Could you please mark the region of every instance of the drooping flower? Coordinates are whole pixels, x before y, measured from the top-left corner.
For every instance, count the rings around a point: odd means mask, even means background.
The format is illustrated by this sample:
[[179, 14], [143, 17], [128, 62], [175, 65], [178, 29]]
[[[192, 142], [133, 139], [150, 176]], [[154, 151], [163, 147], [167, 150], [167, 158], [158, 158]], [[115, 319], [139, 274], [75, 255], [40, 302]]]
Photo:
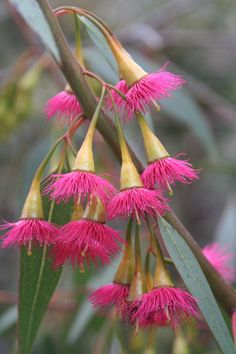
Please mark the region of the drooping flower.
[[[125, 81], [126, 80], [122, 80], [116, 84], [115, 88], [122, 92], [126, 96], [126, 100], [122, 99], [122, 98], [117, 92], [113, 91], [113, 97], [117, 107], [121, 111], [123, 120], [127, 124], [133, 117], [135, 113], [140, 112], [145, 113], [150, 105], [153, 104], [153, 101], [160, 100], [171, 96], [173, 91], [175, 91], [180, 88], [181, 88], [185, 81], [180, 75], [176, 75], [172, 73], [165, 70], [166, 66], [165, 64], [158, 72], [149, 74], [145, 73], [143, 77], [136, 81], [129, 87]], [[112, 108], [111, 100], [108, 100], [108, 107]]]
[[[156, 105], [155, 100], [171, 96], [171, 91], [174, 91], [181, 87], [185, 82], [181, 76], [170, 73], [165, 70], [167, 63], [156, 73], [148, 73], [138, 64], [134, 60], [128, 52], [123, 47], [117, 38], [110, 31], [95, 20], [95, 24], [103, 34], [107, 41], [107, 42], [111, 49], [116, 60], [119, 72], [119, 76], [123, 81], [119, 82], [116, 88], [126, 95], [127, 100], [123, 102], [118, 98], [119, 94], [113, 92], [114, 99], [117, 106], [127, 112], [127, 117], [123, 118], [127, 121], [129, 121], [134, 113], [146, 110], [148, 105], [152, 104]], [[112, 106], [112, 100], [108, 99], [108, 106]], [[123, 108], [125, 104], [127, 107]]]
[[191, 317], [196, 317], [198, 313], [197, 302], [193, 296], [183, 289], [174, 287], [174, 286], [164, 260], [160, 246], [154, 234], [153, 230], [149, 225], [149, 229], [153, 240], [153, 247], [155, 247], [155, 254], [157, 258], [157, 261], [153, 279], [153, 288], [137, 297], [130, 303], [128, 310], [128, 316], [130, 323], [136, 326], [136, 328], [147, 328], [151, 326], [169, 326], [175, 329], [177, 327], [184, 322], [188, 321]]
[[56, 200], [58, 202], [62, 201], [67, 202], [72, 198], [76, 199], [81, 198], [82, 202], [86, 197], [94, 196], [99, 197], [105, 204], [115, 193], [115, 189], [108, 181], [92, 172], [86, 171], [75, 170], [65, 174], [55, 174], [50, 176], [50, 182], [44, 190], [45, 193], [49, 193], [51, 198]]
[[212, 265], [218, 272], [227, 282], [232, 283], [236, 280], [236, 272], [235, 268], [231, 265], [231, 261], [233, 260], [234, 255], [225, 247], [220, 246], [218, 243], [211, 243], [213, 244], [206, 245], [202, 250], [203, 253], [208, 260]]
[[59, 202], [63, 201], [67, 202], [73, 197], [76, 201], [81, 198], [82, 202], [86, 197], [94, 196], [100, 198], [104, 204], [106, 203], [116, 191], [114, 187], [105, 179], [95, 174], [95, 166], [92, 146], [94, 133], [102, 102], [102, 100], [100, 99], [82, 145], [78, 152], [71, 172], [64, 174], [55, 174], [50, 177], [48, 186], [44, 190], [45, 193], [49, 193], [52, 198]]
[[90, 302], [92, 303], [95, 308], [98, 308], [102, 310], [106, 308], [111, 308], [109, 307], [115, 306], [117, 312], [120, 312], [123, 306], [124, 305], [129, 293], [129, 285], [125, 284], [117, 283], [112, 282], [114, 283], [108, 284], [106, 285], [101, 287], [92, 293], [89, 297]]
[[[100, 224], [94, 221], [86, 220], [72, 221], [63, 226], [56, 238], [53, 252], [55, 257], [54, 266], [58, 267], [64, 264], [67, 260], [71, 263], [73, 267], [77, 264], [79, 266], [83, 269], [84, 262], [89, 267], [91, 263], [98, 264], [98, 259], [102, 265], [109, 264], [111, 256], [117, 253], [120, 249], [116, 241], [118, 238], [114, 230], [110, 230], [106, 225]], [[116, 240], [114, 240], [114, 236], [116, 236]]]
[[[172, 92], [182, 87], [185, 81], [180, 75], [176, 75], [165, 70], [167, 65], [166, 63], [159, 71], [152, 73], [148, 73], [140, 66], [134, 60], [124, 48], [114, 35], [112, 37], [104, 28], [103, 33], [116, 59], [120, 76], [122, 79], [116, 86], [116, 88], [126, 95], [126, 100], [122, 100], [120, 96], [117, 92], [113, 91], [113, 98], [118, 108], [124, 113], [123, 118], [124, 122], [129, 122], [135, 113], [141, 112], [145, 112], [150, 104], [156, 105], [155, 101], [171, 96]], [[111, 100], [108, 100], [108, 107], [111, 108], [112, 104]]]
[[168, 209], [166, 201], [159, 191], [155, 190], [149, 190], [145, 188], [141, 187], [135, 187], [123, 190], [113, 197], [109, 203], [108, 210], [108, 219], [112, 220], [113, 218], [127, 219], [129, 216], [136, 217], [138, 221], [141, 218], [145, 218], [145, 214], [147, 214], [154, 217], [163, 215]]
[[170, 157], [165, 158], [161, 159], [149, 163], [142, 174], [142, 180], [146, 188], [154, 189], [157, 183], [160, 188], [164, 188], [169, 189], [171, 185], [174, 185], [176, 181], [186, 184], [190, 183], [198, 178], [198, 171], [194, 170], [192, 166], [188, 161]]
[[92, 303], [94, 307], [102, 310], [109, 307], [115, 306], [117, 313], [121, 313], [125, 305], [126, 300], [129, 294], [130, 287], [131, 281], [133, 277], [134, 267], [134, 260], [132, 248], [131, 233], [132, 223], [131, 219], [128, 224], [125, 239], [125, 247], [124, 251], [123, 256], [116, 272], [112, 283], [101, 287], [92, 293], [89, 297], [90, 302]]
[[40, 246], [53, 244], [54, 238], [59, 228], [49, 222], [44, 220], [44, 215], [43, 211], [42, 200], [40, 192], [40, 181], [38, 178], [34, 178], [32, 183], [28, 194], [23, 207], [20, 220], [16, 222], [6, 222], [0, 226], [0, 230], [9, 230], [4, 234], [2, 236], [3, 240], [2, 247], [9, 247], [14, 245], [23, 246], [28, 246], [28, 254], [30, 255], [32, 251], [31, 247], [35, 244]]
[[29, 242], [40, 245], [40, 246], [52, 244], [55, 236], [58, 230], [55, 226], [48, 222], [44, 220], [33, 218], [26, 219], [21, 219], [16, 222], [7, 222], [0, 226], [0, 230], [5, 230], [10, 229], [6, 233], [2, 235], [3, 239], [2, 246], [3, 248], [12, 246], [16, 245], [21, 246], [25, 246], [29, 244]]
[[158, 187], [168, 189], [172, 193], [171, 185], [174, 185], [176, 181], [186, 184], [190, 183], [198, 178], [198, 171], [193, 169], [192, 165], [188, 161], [184, 160], [179, 160], [177, 155], [175, 158], [171, 157], [165, 148], [157, 137], [152, 132], [143, 116], [139, 113], [137, 117], [143, 138], [148, 164], [141, 176], [143, 183], [146, 188], [153, 189], [158, 185]]
[[122, 161], [120, 176], [120, 192], [111, 199], [108, 208], [108, 219], [118, 218], [125, 219], [131, 216], [136, 218], [139, 223], [141, 218], [145, 218], [145, 214], [152, 216], [159, 216], [169, 209], [168, 208], [166, 201], [159, 191], [155, 190], [149, 190], [144, 187], [139, 174], [131, 158], [119, 121], [117, 121], [117, 126], [121, 149]]
[[131, 315], [130, 318], [131, 323], [136, 323], [141, 328], [146, 328], [153, 325], [162, 326], [172, 326], [174, 329], [191, 318], [196, 317], [198, 312], [196, 300], [189, 293], [182, 289], [168, 286], [163, 286], [158, 288], [154, 288], [149, 292], [144, 294], [132, 303], [130, 310]]
[[89, 203], [83, 215], [83, 218], [79, 220], [74, 220], [63, 226], [55, 239], [55, 243], [53, 249], [55, 267], [58, 267], [64, 264], [67, 260], [71, 263], [73, 267], [77, 264], [83, 269], [85, 262], [89, 268], [91, 263], [98, 264], [98, 260], [104, 265], [110, 263], [111, 257], [115, 255], [120, 249], [119, 242], [122, 242], [122, 239], [117, 231], [108, 226], [104, 223], [105, 211], [103, 203], [98, 198], [94, 198]]
[[65, 89], [54, 96], [48, 100], [45, 106], [45, 112], [48, 119], [52, 119], [50, 118], [55, 117], [61, 121], [65, 119], [68, 119], [69, 121], [73, 121], [76, 117], [82, 113], [82, 109], [80, 104], [73, 92], [71, 90]]

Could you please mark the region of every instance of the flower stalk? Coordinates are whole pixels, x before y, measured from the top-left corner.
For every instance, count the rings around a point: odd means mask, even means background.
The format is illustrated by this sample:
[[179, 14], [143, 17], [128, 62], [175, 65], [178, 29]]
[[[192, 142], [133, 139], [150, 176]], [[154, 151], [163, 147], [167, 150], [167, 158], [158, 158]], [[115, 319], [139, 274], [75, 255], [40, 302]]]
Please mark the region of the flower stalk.
[[87, 132], [86, 136], [82, 145], [76, 157], [72, 170], [80, 170], [84, 171], [95, 172], [95, 169], [93, 153], [92, 147], [94, 134], [96, 126], [99, 116], [104, 97], [105, 93], [105, 88], [103, 87], [99, 102], [96, 108], [92, 119]]

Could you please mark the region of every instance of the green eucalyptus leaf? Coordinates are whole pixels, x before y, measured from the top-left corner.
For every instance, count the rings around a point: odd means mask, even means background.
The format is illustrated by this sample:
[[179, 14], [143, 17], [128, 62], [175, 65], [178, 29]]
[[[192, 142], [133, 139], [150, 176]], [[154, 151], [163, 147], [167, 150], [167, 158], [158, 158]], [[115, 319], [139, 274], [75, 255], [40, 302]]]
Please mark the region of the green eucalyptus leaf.
[[228, 354], [234, 354], [236, 353], [233, 341], [218, 305], [202, 270], [189, 247], [183, 239], [175, 229], [163, 219], [160, 220], [160, 228], [165, 245], [177, 269], [184, 281], [191, 294], [197, 299], [198, 305], [205, 319], [217, 342], [223, 353]]
[[102, 34], [99, 30], [92, 22], [85, 18], [86, 17], [80, 16], [80, 20], [86, 27], [88, 33], [91, 39], [95, 45], [100, 51], [112, 69], [116, 72], [117, 72], [117, 65], [111, 50], [106, 40]]
[[[89, 69], [98, 74], [105, 80], [115, 85], [118, 81], [119, 79], [117, 74], [111, 67], [108, 63], [99, 49], [94, 47], [89, 47], [84, 49], [85, 60], [88, 65]], [[93, 59], [96, 57], [96, 60]]]
[[[27, 256], [27, 250], [24, 246], [21, 250], [20, 263], [19, 303], [19, 327], [18, 331], [19, 335], [19, 340], [20, 354], [26, 354], [30, 353], [38, 329], [48, 304], [61, 276], [61, 269], [57, 270], [53, 270], [50, 254], [50, 250], [45, 246], [44, 248], [40, 247], [35, 247], [31, 256]], [[70, 220], [71, 210], [71, 205], [55, 204], [52, 218], [52, 222], [56, 224], [62, 225]], [[47, 198], [44, 198], [44, 207], [45, 217], [48, 218], [50, 203]]]
[[15, 7], [22, 16], [26, 22], [39, 36], [44, 44], [50, 51], [56, 60], [60, 63], [60, 55], [47, 21], [42, 11], [37, 2], [37, 1], [33, 0], [27, 1], [29, 0], [9, 0], [11, 4]]
[[175, 119], [187, 125], [199, 139], [212, 159], [216, 159], [216, 148], [213, 136], [206, 118], [205, 115], [195, 100], [185, 91], [176, 92], [173, 99], [163, 100], [162, 103], [163, 111], [164, 111]]

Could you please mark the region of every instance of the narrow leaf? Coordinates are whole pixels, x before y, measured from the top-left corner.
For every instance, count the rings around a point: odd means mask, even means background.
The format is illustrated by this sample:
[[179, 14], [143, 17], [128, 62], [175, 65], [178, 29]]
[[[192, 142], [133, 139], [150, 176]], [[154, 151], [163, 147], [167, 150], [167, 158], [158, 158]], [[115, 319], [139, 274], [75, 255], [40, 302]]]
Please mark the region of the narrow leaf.
[[20, 285], [19, 298], [20, 296], [19, 305], [19, 333], [20, 353], [25, 354], [29, 353], [37, 332], [40, 323], [49, 301], [54, 291], [60, 277], [61, 271], [52, 271], [51, 261], [48, 257], [48, 252], [47, 248], [38, 248], [33, 249], [33, 255], [28, 257], [26, 248], [22, 248], [20, 260]]
[[[28, 256], [26, 248], [22, 248], [20, 260], [20, 273], [19, 296], [19, 336], [20, 354], [28, 354], [30, 351], [38, 329], [45, 311], [52, 295], [58, 283], [61, 274], [61, 270], [53, 271], [50, 254], [50, 249], [49, 251], [46, 246], [44, 248], [40, 247], [34, 248], [32, 256]], [[69, 221], [70, 217], [71, 205], [55, 205], [52, 220], [55, 223], [61, 225]], [[50, 203], [45, 197], [44, 204], [45, 216], [47, 217]]]
[[50, 50], [57, 62], [60, 62], [60, 57], [58, 49], [56, 45], [49, 26], [47, 22], [41, 9], [35, 0], [9, 0], [12, 5], [17, 9], [22, 16], [26, 22], [40, 37], [45, 46]]
[[116, 72], [117, 70], [117, 66], [111, 50], [106, 40], [99, 30], [92, 22], [87, 19], [83, 17], [80, 17], [81, 22], [85, 25], [88, 33], [91, 39], [96, 46], [100, 51], [112, 69]]
[[206, 279], [198, 263], [189, 247], [176, 230], [163, 219], [160, 220], [160, 228], [165, 245], [177, 269], [184, 281], [191, 294], [197, 299], [199, 307], [207, 323], [223, 353], [228, 354], [234, 354], [236, 353], [232, 339], [222, 314]]
[[171, 116], [175, 119], [185, 124], [189, 127], [202, 143], [211, 158], [214, 159], [216, 158], [216, 148], [215, 144], [211, 130], [204, 113], [203, 112], [197, 103], [187, 92], [183, 91], [177, 91], [173, 99], [165, 100], [162, 101], [163, 110], [167, 112]]

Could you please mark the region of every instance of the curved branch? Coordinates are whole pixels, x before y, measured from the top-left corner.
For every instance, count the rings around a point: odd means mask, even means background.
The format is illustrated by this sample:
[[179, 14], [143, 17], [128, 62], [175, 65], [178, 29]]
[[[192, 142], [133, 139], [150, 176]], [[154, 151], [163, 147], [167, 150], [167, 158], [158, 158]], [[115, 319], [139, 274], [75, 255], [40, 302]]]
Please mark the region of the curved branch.
[[[58, 64], [65, 77], [79, 100], [88, 118], [92, 117], [97, 104], [96, 99], [89, 88], [83, 75], [83, 71], [81, 66], [71, 51], [64, 36], [58, 21], [53, 12], [47, 0], [37, 0], [48, 22], [60, 53], [61, 63]], [[185, 240], [195, 256], [206, 276], [215, 296], [219, 302], [230, 315], [235, 307], [236, 309], [236, 294], [232, 287], [225, 282], [203, 255], [200, 248], [192, 236], [177, 217], [173, 211], [166, 213], [165, 218], [179, 233]], [[97, 127], [100, 132], [119, 160], [121, 160], [119, 144], [117, 138], [115, 127], [112, 121], [102, 111], [97, 125]], [[143, 167], [137, 157], [131, 152], [133, 160], [139, 170], [142, 171]]]

